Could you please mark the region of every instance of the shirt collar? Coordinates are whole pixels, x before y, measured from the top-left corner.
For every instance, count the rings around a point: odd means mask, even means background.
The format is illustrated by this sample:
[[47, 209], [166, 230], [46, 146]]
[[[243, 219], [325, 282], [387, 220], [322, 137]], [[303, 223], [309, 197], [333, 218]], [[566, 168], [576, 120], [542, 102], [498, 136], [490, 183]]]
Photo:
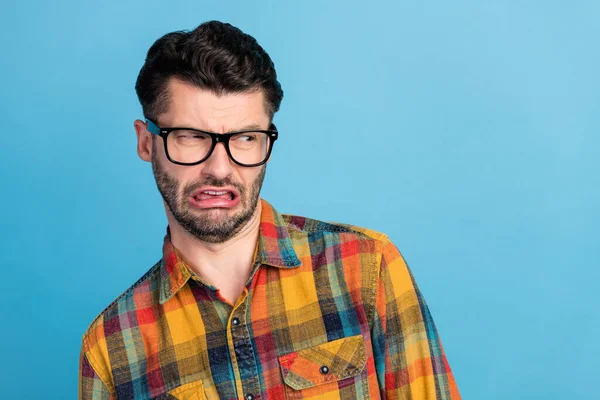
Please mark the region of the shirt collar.
[[[294, 268], [301, 265], [293, 246], [287, 225], [282, 215], [275, 210], [267, 201], [261, 199], [262, 207], [260, 228], [255, 257], [255, 264], [261, 264], [281, 268]], [[167, 232], [163, 244], [163, 257], [160, 272], [160, 303], [163, 304], [167, 301], [184, 286], [193, 274], [171, 242], [170, 230], [167, 226]]]

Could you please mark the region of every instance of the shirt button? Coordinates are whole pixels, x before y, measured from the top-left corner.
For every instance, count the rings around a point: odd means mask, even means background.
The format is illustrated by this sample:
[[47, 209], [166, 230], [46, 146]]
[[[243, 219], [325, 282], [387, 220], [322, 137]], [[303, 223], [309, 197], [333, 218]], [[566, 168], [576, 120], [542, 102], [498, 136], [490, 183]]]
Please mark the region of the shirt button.
[[320, 367], [320, 373], [324, 375], [328, 373], [329, 372], [329, 368], [325, 365]]
[[248, 400], [254, 400], [255, 396], [253, 394], [249, 393], [245, 395], [245, 399]]
[[231, 322], [232, 324], [232, 325], [236, 326], [240, 324], [240, 320], [237, 318], [233, 318]]

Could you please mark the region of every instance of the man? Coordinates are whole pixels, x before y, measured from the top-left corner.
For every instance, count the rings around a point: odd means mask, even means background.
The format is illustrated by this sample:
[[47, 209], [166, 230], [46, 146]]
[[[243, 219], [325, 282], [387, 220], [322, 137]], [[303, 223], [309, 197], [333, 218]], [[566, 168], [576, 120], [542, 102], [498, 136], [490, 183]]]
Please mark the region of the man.
[[134, 121], [140, 159], [150, 162], [164, 203], [168, 221], [162, 259], [97, 317], [84, 335], [81, 354], [79, 394], [81, 399], [365, 399], [387, 398], [426, 399], [459, 399], [459, 395], [429, 311], [400, 253], [384, 234], [353, 226], [327, 223], [297, 216], [282, 215], [259, 196], [267, 164], [278, 134], [272, 122], [283, 96], [272, 61], [254, 39], [233, 26], [214, 21], [202, 24], [192, 32], [172, 32], [157, 40], [150, 49], [135, 86], [146, 119]]

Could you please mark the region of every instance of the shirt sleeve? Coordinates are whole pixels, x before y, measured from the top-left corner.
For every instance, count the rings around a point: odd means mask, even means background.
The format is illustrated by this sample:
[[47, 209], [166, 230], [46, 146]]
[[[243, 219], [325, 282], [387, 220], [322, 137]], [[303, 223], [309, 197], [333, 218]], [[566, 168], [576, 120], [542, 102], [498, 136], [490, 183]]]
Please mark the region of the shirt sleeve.
[[409, 269], [400, 253], [391, 241], [387, 238], [383, 244], [373, 323], [371, 331], [376, 370], [382, 398], [393, 399], [447, 399], [454, 400], [461, 398], [429, 310], [419, 290]]
[[79, 400], [114, 400], [115, 398], [111, 396], [111, 393], [92, 367], [83, 351], [80, 353], [79, 377]]

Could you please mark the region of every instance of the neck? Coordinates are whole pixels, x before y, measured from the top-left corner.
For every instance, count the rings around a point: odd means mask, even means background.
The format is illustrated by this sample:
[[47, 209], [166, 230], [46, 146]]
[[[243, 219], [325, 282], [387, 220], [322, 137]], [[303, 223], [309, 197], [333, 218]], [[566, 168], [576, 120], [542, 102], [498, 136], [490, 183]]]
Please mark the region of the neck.
[[207, 243], [193, 236], [177, 223], [166, 205], [167, 217], [171, 233], [171, 242], [183, 258], [189, 268], [209, 284], [219, 289], [221, 296], [233, 304], [241, 292], [251, 272], [253, 260], [260, 229], [260, 220], [262, 209], [261, 201], [258, 201], [257, 207], [251, 218], [239, 233], [224, 243]]

